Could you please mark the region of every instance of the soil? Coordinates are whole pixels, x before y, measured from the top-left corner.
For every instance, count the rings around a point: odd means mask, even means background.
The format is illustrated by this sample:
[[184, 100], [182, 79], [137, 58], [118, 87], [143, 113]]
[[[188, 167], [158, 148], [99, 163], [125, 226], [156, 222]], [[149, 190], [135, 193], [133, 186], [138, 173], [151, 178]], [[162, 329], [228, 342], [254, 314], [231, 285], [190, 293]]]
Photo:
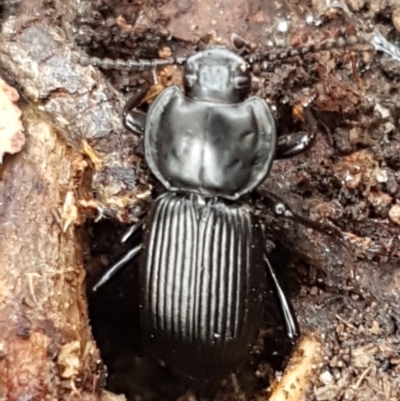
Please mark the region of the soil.
[[[400, 398], [400, 132], [399, 61], [360, 45], [350, 49], [337, 49], [289, 58], [265, 66], [253, 64], [253, 93], [264, 98], [273, 109], [278, 135], [302, 130], [303, 106], [308, 104], [318, 121], [318, 134], [310, 149], [296, 157], [276, 161], [267, 180], [251, 197], [255, 212], [266, 224], [270, 257], [291, 297], [303, 335], [312, 333], [323, 343], [322, 358], [309, 378], [311, 386], [305, 400], [396, 401]], [[233, 49], [230, 36], [234, 33], [242, 37], [253, 47], [272, 53], [289, 46], [294, 47], [377, 29], [394, 44], [400, 43], [397, 0], [339, 0], [333, 9], [323, 8], [324, 1], [282, 0], [276, 2], [249, 0], [245, 3], [235, 0], [217, 2], [172, 0], [148, 1], [82, 0], [78, 8], [72, 1], [47, 1], [40, 5], [37, 18], [48, 18], [65, 32], [64, 40], [81, 53], [102, 58], [155, 58], [165, 46], [178, 55], [191, 54], [202, 46], [201, 40], [223, 43]], [[147, 211], [150, 203], [163, 189], [150, 175], [144, 163], [141, 140], [119, 126], [88, 144], [97, 151], [103, 163], [91, 183], [95, 193], [97, 219], [88, 218], [84, 229], [87, 240], [86, 264], [88, 289], [101, 271], [124, 251], [118, 240], [127, 223], [134, 222]], [[140, 357], [140, 335], [135, 287], [135, 269], [132, 265], [97, 295], [88, 293], [90, 317], [94, 335], [109, 373], [107, 388], [114, 393], [125, 393], [127, 400], [187, 400], [196, 399], [181, 380], [149, 359]], [[272, 305], [266, 314], [263, 334], [257, 347], [258, 353], [240, 372], [225, 379], [213, 400], [268, 400], [268, 386], [280, 378], [291, 355], [291, 344], [284, 338], [282, 325]], [[100, 78], [111, 88], [116, 104], [127, 100], [131, 89], [152, 80], [151, 72], [125, 72], [108, 70]], [[328, 228], [324, 234], [290, 220], [275, 217], [262, 201], [262, 193], [267, 190], [279, 195], [299, 214], [323, 223]], [[158, 77], [163, 86], [181, 81], [181, 69], [172, 66]], [[33, 9], [13, 0], [9, 8], [2, 6], [5, 19], [10, 12], [17, 16], [29, 15]], [[62, 136], [67, 140], [75, 135], [66, 127]], [[17, 87], [25, 91], [24, 80], [16, 78]], [[121, 133], [123, 139], [117, 141], [115, 133]], [[55, 111], [47, 108], [50, 118]]]

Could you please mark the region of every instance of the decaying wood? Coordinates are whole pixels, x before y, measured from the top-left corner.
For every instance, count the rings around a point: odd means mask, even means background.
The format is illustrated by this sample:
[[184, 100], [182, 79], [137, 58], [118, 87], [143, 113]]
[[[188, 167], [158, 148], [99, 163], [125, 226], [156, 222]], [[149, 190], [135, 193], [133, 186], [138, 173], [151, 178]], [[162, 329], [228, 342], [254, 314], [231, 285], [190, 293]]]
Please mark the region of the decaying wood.
[[[9, 401], [25, 399], [36, 400], [82, 400], [115, 399], [113, 394], [103, 391], [105, 370], [90, 330], [84, 284], [83, 251], [84, 242], [80, 226], [83, 221], [79, 209], [82, 204], [113, 215], [113, 197], [122, 187], [129, 192], [138, 192], [132, 173], [125, 182], [124, 167], [131, 172], [132, 159], [126, 154], [132, 151], [132, 138], [128, 139], [129, 145], [117, 134], [121, 129], [118, 101], [97, 72], [90, 68], [74, 67], [69, 60], [70, 50], [64, 43], [62, 32], [54, 28], [49, 20], [36, 20], [34, 15], [22, 16], [3, 21], [0, 42], [0, 60], [8, 78], [17, 83], [25, 100], [23, 119], [27, 143], [20, 154], [6, 155], [0, 168], [0, 398]], [[1, 153], [17, 153], [22, 147], [21, 126], [10, 124], [19, 117], [11, 106], [2, 108]], [[125, 152], [107, 152], [111, 136], [120, 143]], [[93, 170], [92, 181], [98, 196], [96, 201], [92, 200], [91, 186], [86, 174], [89, 164]], [[105, 183], [102, 177], [106, 170], [108, 177], [124, 177], [119, 181]]]
[[23, 152], [6, 158], [0, 169], [0, 357], [0, 398], [9, 401], [25, 399], [38, 400], [96, 400], [104, 372], [88, 325], [86, 304], [84, 292], [84, 273], [76, 207], [76, 190], [81, 180], [86, 164], [82, 157], [67, 147], [50, 125], [44, 123], [32, 108], [28, 107], [24, 114], [27, 141]]
[[83, 67], [73, 61], [71, 44], [65, 38], [65, 33], [50, 19], [42, 18], [38, 19], [31, 15], [21, 15], [15, 18], [10, 18], [3, 23], [0, 39], [0, 63], [18, 84], [27, 100], [35, 104], [45, 117], [54, 125], [66, 142], [89, 158], [93, 169], [92, 186], [97, 201], [91, 203], [100, 215], [110, 215], [122, 221], [128, 219], [124, 214], [129, 207], [137, 207], [149, 193], [149, 187], [137, 173], [142, 170], [142, 159], [133, 152], [138, 143], [137, 138], [122, 128], [121, 113], [122, 97], [106, 82], [100, 72], [92, 67]]

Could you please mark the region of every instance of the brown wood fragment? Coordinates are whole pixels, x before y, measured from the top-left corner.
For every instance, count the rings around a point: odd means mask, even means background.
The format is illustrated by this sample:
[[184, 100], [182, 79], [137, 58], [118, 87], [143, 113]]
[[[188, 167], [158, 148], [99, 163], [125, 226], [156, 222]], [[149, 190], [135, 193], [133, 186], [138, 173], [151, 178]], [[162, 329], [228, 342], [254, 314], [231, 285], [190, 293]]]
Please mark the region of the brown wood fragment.
[[[8, 20], [3, 24], [0, 36], [0, 66], [10, 74], [22, 90], [24, 97], [37, 106], [53, 124], [67, 143], [79, 151], [87, 154], [93, 163], [94, 171], [92, 178], [92, 186], [97, 195], [100, 215], [104, 210], [106, 214], [124, 221], [135, 220], [135, 216], [129, 216], [126, 212], [126, 206], [142, 205], [141, 196], [149, 190], [148, 184], [139, 179], [136, 172], [142, 170], [142, 159], [133, 152], [138, 144], [138, 138], [123, 128], [121, 116], [123, 100], [121, 94], [113, 90], [100, 72], [92, 67], [84, 67], [73, 61], [72, 55], [72, 44], [66, 40], [65, 33], [50, 19], [44, 18], [38, 19], [30, 14], [26, 16], [22, 14]], [[124, 204], [115, 201], [116, 197], [125, 198]]]
[[321, 363], [322, 355], [320, 342], [314, 335], [308, 335], [301, 340], [297, 346], [294, 354], [290, 361], [289, 365], [285, 370], [284, 376], [282, 378], [279, 382], [275, 384], [273, 391], [268, 401], [302, 401], [311, 387], [313, 372], [320, 361]]
[[6, 158], [0, 169], [0, 398], [9, 401], [26, 399], [33, 400], [97, 400], [103, 374], [102, 364], [88, 325], [87, 308], [84, 292], [84, 276], [81, 241], [75, 217], [67, 224], [61, 224], [56, 215], [62, 215], [64, 203], [69, 202], [68, 210], [74, 210], [75, 197], [68, 194], [74, 194], [80, 181], [74, 160], [78, 157], [57, 135], [48, 124], [44, 123], [33, 110], [29, 109], [24, 113], [27, 138], [27, 143], [23, 152]]

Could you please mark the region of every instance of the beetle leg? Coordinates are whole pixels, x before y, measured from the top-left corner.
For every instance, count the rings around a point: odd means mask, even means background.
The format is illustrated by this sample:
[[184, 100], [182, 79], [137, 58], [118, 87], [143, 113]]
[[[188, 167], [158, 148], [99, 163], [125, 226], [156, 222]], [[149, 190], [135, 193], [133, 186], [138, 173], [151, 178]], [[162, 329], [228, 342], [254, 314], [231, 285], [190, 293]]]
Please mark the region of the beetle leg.
[[291, 209], [281, 198], [269, 192], [263, 192], [262, 197], [264, 201], [266, 201], [267, 205], [271, 208], [275, 215], [283, 217], [304, 225], [322, 233], [331, 235], [335, 234], [341, 237], [341, 231], [336, 227], [332, 225], [326, 224], [321, 223], [295, 213]]
[[318, 128], [316, 119], [309, 108], [304, 108], [304, 114], [306, 125], [308, 129], [307, 132], [302, 132], [291, 134], [283, 135], [279, 137], [277, 143], [276, 158], [285, 158], [293, 156], [298, 154], [309, 148], [313, 141], [315, 137]]
[[125, 244], [130, 237], [131, 237], [142, 228], [145, 222], [145, 217], [138, 222], [130, 226], [125, 232], [122, 236], [120, 242], [123, 244]]
[[313, 140], [313, 136], [306, 132], [295, 133], [291, 134], [283, 135], [278, 138], [277, 149], [276, 159], [290, 157], [299, 154], [305, 150], [309, 147]]
[[140, 87], [133, 96], [129, 99], [124, 108], [123, 113], [123, 122], [125, 127], [135, 133], [141, 135], [143, 134], [145, 125], [146, 118], [146, 114], [142, 111], [137, 109], [145, 97], [147, 93], [150, 86], [148, 82]]
[[266, 256], [264, 256], [264, 260], [267, 266], [268, 272], [272, 280], [278, 300], [282, 314], [288, 338], [294, 343], [299, 336], [300, 332], [297, 320], [291, 304], [289, 300], [286, 296], [279, 282], [278, 278], [274, 269]]
[[126, 264], [134, 259], [139, 253], [142, 248], [141, 244], [133, 248], [118, 260], [118, 261], [108, 268], [106, 272], [102, 275], [100, 279], [93, 287], [93, 292], [97, 291], [98, 289], [106, 283], [120, 271]]

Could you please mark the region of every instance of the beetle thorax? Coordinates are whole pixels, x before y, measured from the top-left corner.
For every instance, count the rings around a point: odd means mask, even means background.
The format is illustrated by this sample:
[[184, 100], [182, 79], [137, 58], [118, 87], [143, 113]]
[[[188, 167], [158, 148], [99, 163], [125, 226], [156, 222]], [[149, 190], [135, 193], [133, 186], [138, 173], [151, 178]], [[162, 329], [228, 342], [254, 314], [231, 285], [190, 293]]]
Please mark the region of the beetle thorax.
[[243, 101], [249, 95], [250, 89], [250, 78], [247, 64], [243, 58], [225, 48], [215, 47], [198, 53], [188, 58], [185, 67], [185, 92], [188, 97], [193, 99], [227, 103], [235, 103]]

